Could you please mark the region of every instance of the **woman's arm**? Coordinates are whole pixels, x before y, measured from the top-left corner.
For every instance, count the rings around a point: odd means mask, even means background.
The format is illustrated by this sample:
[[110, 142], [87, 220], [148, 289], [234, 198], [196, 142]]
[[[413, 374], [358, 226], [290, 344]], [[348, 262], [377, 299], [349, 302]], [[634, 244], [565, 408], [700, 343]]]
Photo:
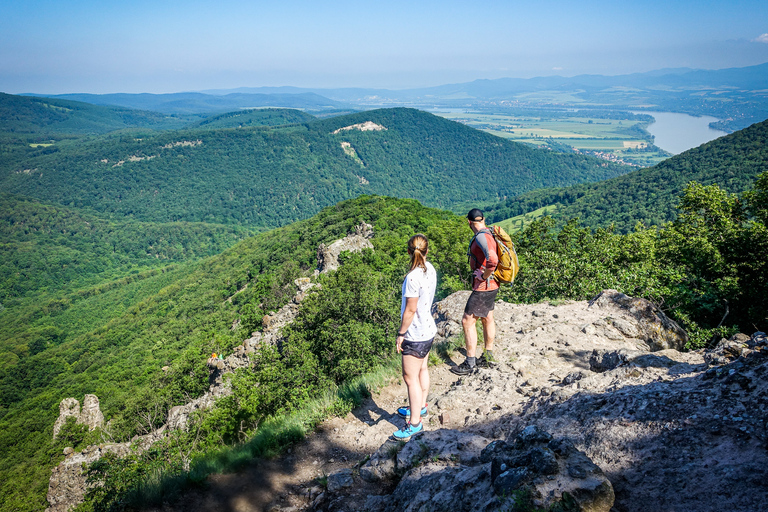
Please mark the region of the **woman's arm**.
[[418, 308], [418, 297], [407, 297], [406, 302], [405, 309], [402, 316], [401, 323], [396, 340], [397, 348], [398, 353], [402, 352], [402, 347], [401, 347], [404, 336], [411, 324]]

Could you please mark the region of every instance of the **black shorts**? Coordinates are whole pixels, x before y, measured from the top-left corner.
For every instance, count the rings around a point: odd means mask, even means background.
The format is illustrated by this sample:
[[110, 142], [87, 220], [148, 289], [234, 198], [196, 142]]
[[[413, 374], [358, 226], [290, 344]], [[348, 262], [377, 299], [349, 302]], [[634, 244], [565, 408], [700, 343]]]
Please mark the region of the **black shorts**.
[[488, 291], [473, 291], [470, 296], [465, 307], [464, 313], [476, 316], [477, 317], [484, 318], [488, 316], [489, 312], [494, 310], [494, 305], [499, 289]]
[[433, 343], [434, 338], [424, 341], [415, 341], [403, 340], [401, 345], [402, 351], [402, 355], [410, 355], [422, 359], [427, 356]]

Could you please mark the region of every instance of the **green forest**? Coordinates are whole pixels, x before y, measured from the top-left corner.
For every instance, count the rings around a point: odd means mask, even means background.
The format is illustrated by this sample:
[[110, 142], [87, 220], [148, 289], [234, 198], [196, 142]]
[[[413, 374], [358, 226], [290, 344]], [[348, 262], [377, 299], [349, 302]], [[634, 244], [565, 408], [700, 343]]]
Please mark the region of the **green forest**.
[[[272, 228], [307, 218], [324, 207], [363, 194], [383, 194], [417, 199], [428, 205], [452, 209], [474, 201], [497, 201], [539, 188], [601, 180], [628, 172], [632, 168], [578, 155], [564, 155], [522, 146], [426, 113], [410, 109], [388, 109], [295, 123], [301, 116], [290, 119], [289, 125], [155, 131], [119, 131], [106, 135], [57, 142], [48, 146], [11, 146], [8, 157], [0, 160], [0, 188], [6, 192], [88, 211], [113, 220], [131, 219], [146, 222], [202, 222]], [[339, 128], [370, 121], [388, 128], [382, 131], [347, 130], [334, 134]], [[359, 158], [351, 158], [341, 145], [350, 144]], [[238, 119], [226, 116], [212, 121], [213, 125]], [[249, 119], [270, 114], [258, 111], [248, 114]]]
[[[606, 287], [652, 300], [689, 330], [691, 349], [706, 346], [717, 336], [768, 328], [768, 256], [768, 170], [765, 165], [766, 123], [753, 126], [645, 170], [633, 171], [585, 157], [571, 157], [525, 147], [413, 109], [390, 109], [314, 120], [294, 111], [265, 110], [212, 117], [210, 125], [176, 130], [131, 127], [106, 134], [69, 134], [41, 147], [14, 134], [0, 149], [0, 426], [0, 511], [45, 509], [49, 471], [63, 459], [63, 448], [126, 440], [162, 425], [169, 409], [202, 395], [208, 388], [207, 358], [212, 352], [228, 354], [262, 324], [262, 317], [284, 306], [296, 293], [295, 279], [314, 275], [318, 245], [342, 238], [363, 220], [374, 226], [373, 250], [343, 255], [340, 270], [317, 277], [322, 287], [311, 290], [281, 349], [263, 345], [252, 357], [253, 366], [233, 375], [233, 395], [195, 417], [188, 433], [176, 433], [143, 454], [121, 459], [106, 457], [90, 468], [92, 478], [98, 483], [80, 510], [122, 510], [161, 505], [186, 487], [198, 485], [212, 472], [232, 470], [250, 457], [279, 453], [325, 416], [348, 412], [366, 391], [365, 377], [392, 365], [401, 281], [407, 269], [406, 242], [416, 231], [430, 238], [430, 258], [438, 271], [438, 299], [469, 286], [465, 247], [472, 235], [462, 215], [467, 205], [510, 197], [539, 188], [612, 178], [600, 184], [533, 192], [488, 210], [489, 217], [503, 219], [541, 199], [581, 189], [602, 209], [592, 216], [567, 209], [581, 203], [560, 198], [555, 218], [544, 216], [513, 235], [523, 267], [513, 287], [505, 287], [499, 298], [518, 303], [591, 298]], [[109, 426], [89, 433], [72, 423], [52, 442], [52, 430], [62, 398], [97, 394]], [[381, 131], [336, 130], [368, 120], [388, 128]], [[340, 142], [350, 143], [356, 159], [346, 154]], [[26, 135], [37, 137], [43, 133], [40, 123]]]

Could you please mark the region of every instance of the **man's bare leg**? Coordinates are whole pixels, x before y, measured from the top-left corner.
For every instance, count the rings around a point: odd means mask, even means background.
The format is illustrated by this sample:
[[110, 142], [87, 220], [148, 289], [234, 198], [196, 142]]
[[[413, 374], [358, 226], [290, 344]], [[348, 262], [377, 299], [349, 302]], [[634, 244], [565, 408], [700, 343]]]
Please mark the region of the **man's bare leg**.
[[477, 317], [468, 313], [464, 313], [462, 320], [462, 324], [465, 337], [466, 347], [466, 353], [467, 357], [475, 357], [477, 342], [477, 338], [476, 323]]
[[494, 347], [494, 343], [496, 331], [495, 321], [494, 319], [493, 310], [491, 310], [486, 317], [480, 319], [483, 326], [484, 348], [487, 352], [488, 350], [492, 351]]

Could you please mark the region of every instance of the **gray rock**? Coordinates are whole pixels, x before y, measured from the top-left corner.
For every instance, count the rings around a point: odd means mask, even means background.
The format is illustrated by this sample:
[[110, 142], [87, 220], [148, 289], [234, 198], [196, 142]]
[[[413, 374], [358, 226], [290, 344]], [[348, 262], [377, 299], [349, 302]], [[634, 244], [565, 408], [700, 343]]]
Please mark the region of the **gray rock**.
[[425, 460], [467, 463], [476, 463], [479, 459], [480, 453], [490, 441], [486, 438], [475, 434], [446, 429], [439, 429], [425, 432], [418, 437], [408, 442], [403, 449], [399, 451], [395, 459], [396, 471], [401, 474]]
[[53, 439], [55, 439], [68, 417], [72, 416], [76, 418], [76, 423], [88, 426], [90, 431], [104, 426], [104, 416], [100, 410], [98, 396], [91, 394], [85, 394], [82, 409], [78, 400], [74, 398], [65, 398], [60, 403], [59, 409], [60, 413], [53, 427]]
[[348, 468], [344, 468], [327, 476], [327, 490], [330, 492], [337, 492], [344, 488], [353, 486], [354, 482], [352, 470]]
[[373, 249], [373, 246], [369, 239], [373, 237], [373, 227], [366, 223], [362, 223], [355, 228], [355, 232], [340, 240], [338, 240], [327, 246], [324, 244], [320, 244], [317, 254], [318, 271], [323, 273], [338, 269], [339, 265], [338, 258], [341, 253], [346, 251], [357, 252], [367, 249]]
[[360, 469], [359, 473], [361, 478], [365, 481], [370, 482], [376, 482], [382, 480], [387, 480], [396, 477], [395, 461], [395, 457], [398, 451], [404, 446], [396, 441], [389, 440], [382, 445]]
[[59, 432], [68, 417], [73, 416], [79, 419], [80, 411], [80, 404], [78, 400], [70, 397], [71, 398], [66, 398], [61, 401], [59, 407], [59, 416], [54, 424], [53, 431], [53, 439], [56, 439]]
[[369, 512], [411, 510], [462, 511], [478, 510], [491, 511], [512, 510], [511, 496], [524, 487], [528, 489], [538, 506], [547, 509], [569, 499], [581, 510], [608, 512], [613, 505], [613, 488], [600, 469], [584, 454], [578, 450], [566, 439], [553, 440], [551, 435], [535, 426], [529, 426], [511, 441], [495, 441], [486, 445], [479, 456], [470, 457], [464, 460], [454, 458], [442, 459], [439, 454], [451, 452], [443, 447], [451, 439], [468, 441], [476, 449], [478, 439], [470, 439], [465, 433], [443, 430], [432, 436], [423, 435], [418, 442], [410, 441], [397, 457], [399, 469], [407, 469], [394, 491], [388, 496], [369, 496], [365, 507]]
[[[615, 290], [604, 290], [589, 303], [604, 308], [617, 305], [631, 314], [638, 322], [638, 329], [641, 334], [640, 338], [645, 341], [655, 350], [662, 350], [671, 348], [682, 351], [688, 340], [687, 333], [675, 322], [669, 318], [657, 307], [646, 299], [630, 297]], [[628, 327], [622, 324], [622, 328]]]

